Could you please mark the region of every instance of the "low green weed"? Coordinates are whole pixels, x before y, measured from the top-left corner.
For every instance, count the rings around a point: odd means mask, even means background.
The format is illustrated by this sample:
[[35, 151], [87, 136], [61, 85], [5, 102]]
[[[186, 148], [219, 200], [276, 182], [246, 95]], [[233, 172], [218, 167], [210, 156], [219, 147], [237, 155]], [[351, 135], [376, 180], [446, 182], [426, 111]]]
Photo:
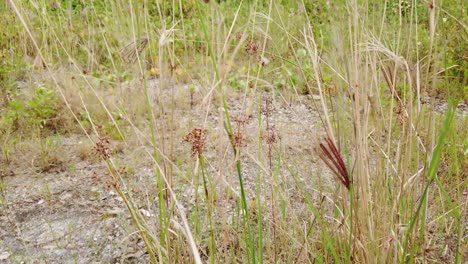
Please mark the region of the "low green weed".
[[2, 122], [4, 126], [14, 131], [21, 129], [23, 132], [29, 129], [47, 129], [55, 132], [59, 127], [57, 120], [59, 113], [59, 101], [54, 90], [44, 86], [40, 86], [36, 88], [32, 97], [28, 99], [20, 99], [19, 97], [9, 102], [6, 111], [6, 113]]

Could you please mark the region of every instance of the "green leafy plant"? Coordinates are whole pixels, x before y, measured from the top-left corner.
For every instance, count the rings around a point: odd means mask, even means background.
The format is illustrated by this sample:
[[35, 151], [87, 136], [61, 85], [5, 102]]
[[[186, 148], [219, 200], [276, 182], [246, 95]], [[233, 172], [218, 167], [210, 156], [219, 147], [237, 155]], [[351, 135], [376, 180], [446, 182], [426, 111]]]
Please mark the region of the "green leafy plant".
[[43, 86], [39, 86], [35, 91], [33, 95], [30, 99], [23, 100], [19, 99], [9, 102], [4, 121], [6, 126], [15, 130], [22, 128], [24, 129], [33, 128], [56, 130], [58, 126], [57, 120], [59, 112], [59, 102], [53, 89]]

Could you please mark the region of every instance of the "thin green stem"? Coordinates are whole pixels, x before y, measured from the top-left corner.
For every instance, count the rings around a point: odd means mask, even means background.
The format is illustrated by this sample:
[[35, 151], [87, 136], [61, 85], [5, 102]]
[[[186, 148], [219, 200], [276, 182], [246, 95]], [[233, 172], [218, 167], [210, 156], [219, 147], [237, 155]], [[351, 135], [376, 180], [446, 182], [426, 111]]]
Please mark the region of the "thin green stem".
[[410, 256], [406, 256], [409, 245], [409, 241], [416, 223], [418, 219], [423, 206], [426, 202], [430, 186], [436, 178], [437, 172], [439, 165], [442, 152], [442, 148], [444, 144], [446, 136], [450, 128], [451, 123], [453, 119], [455, 111], [456, 102], [450, 102], [450, 103], [442, 129], [442, 131], [439, 137], [437, 145], [433, 153], [429, 167], [428, 172], [428, 180], [427, 182], [419, 204], [415, 213], [414, 214], [406, 232], [403, 247], [403, 253], [401, 259], [401, 263], [409, 263], [413, 257]]
[[348, 245], [347, 258], [346, 262], [348, 263], [352, 263], [351, 262], [353, 251], [354, 237], [353, 233], [354, 229], [354, 217], [353, 213], [354, 209], [354, 184], [352, 183], [351, 182], [349, 191], [350, 207], [350, 225], [349, 236]]
[[[210, 263], [214, 264], [216, 259], [216, 244], [214, 227], [213, 222], [213, 210], [212, 206], [213, 198], [212, 200], [213, 194], [209, 194], [207, 186], [207, 181], [205, 173], [205, 166], [204, 157], [201, 155], [199, 155], [199, 163], [201, 170], [202, 175], [206, 201], [207, 202], [208, 218], [209, 223], [210, 227], [210, 236], [211, 234], [210, 243]], [[213, 189], [212, 192], [213, 193]]]
[[[138, 59], [142, 76], [146, 109], [148, 114], [151, 137], [151, 141], [153, 148], [153, 154], [157, 163], [160, 160], [158, 151], [157, 150], [155, 122], [154, 117], [153, 109], [151, 104], [150, 99], [148, 88], [147, 80], [145, 76], [146, 63], [144, 58], [141, 58], [136, 46], [135, 45], [137, 59]], [[166, 224], [166, 210], [164, 192], [164, 183], [161, 175], [158, 169], [156, 171], [158, 190], [158, 203], [160, 215], [159, 219], [160, 237], [160, 244], [164, 247], [166, 244], [167, 231]], [[139, 13], [137, 12], [131, 12], [132, 16], [135, 15], [136, 25], [134, 25], [134, 29], [136, 29], [137, 36], [136, 40], [141, 38], [140, 22]], [[133, 5], [139, 5], [135, 2], [129, 6], [133, 7]], [[138, 10], [138, 8], [133, 8], [133, 10]], [[144, 56], [144, 52], [142, 55]]]

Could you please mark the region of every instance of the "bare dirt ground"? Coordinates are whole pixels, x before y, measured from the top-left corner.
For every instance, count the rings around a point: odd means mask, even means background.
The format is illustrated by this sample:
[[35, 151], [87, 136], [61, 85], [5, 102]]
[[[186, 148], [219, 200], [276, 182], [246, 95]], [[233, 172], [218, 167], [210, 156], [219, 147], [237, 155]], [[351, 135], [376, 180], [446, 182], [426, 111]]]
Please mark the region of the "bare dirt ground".
[[[88, 144], [88, 139], [83, 135], [68, 135], [61, 139], [60, 155], [67, 156], [68, 166], [46, 172], [39, 172], [32, 164], [17, 164], [9, 167], [9, 173], [2, 178], [5, 188], [3, 192], [4, 204], [0, 213], [0, 263], [144, 263], [148, 262], [144, 244], [134, 232], [129, 215], [122, 201], [112, 188], [106, 186], [107, 169], [104, 163], [80, 158], [79, 146]], [[208, 108], [200, 96], [192, 110], [185, 99], [185, 106], [175, 109], [176, 128], [174, 137], [181, 139], [174, 144], [175, 157], [182, 157], [183, 164], [179, 166], [181, 170], [174, 173], [178, 178], [174, 179], [176, 192], [180, 195], [180, 200], [189, 211], [192, 206], [194, 193], [193, 181], [185, 176], [183, 170], [190, 170], [193, 164], [186, 164], [190, 157], [190, 146], [182, 144], [182, 137], [193, 127], [204, 126], [209, 132], [210, 141], [206, 154], [207, 161], [212, 160], [210, 172], [219, 191], [230, 189], [235, 194], [238, 190], [237, 177], [232, 166], [223, 167], [232, 159], [228, 140], [223, 127], [224, 114], [221, 107], [213, 105]], [[274, 109], [271, 119], [281, 143], [276, 147], [282, 150], [285, 164], [305, 167], [299, 173], [299, 177], [306, 186], [314, 186], [315, 180], [310, 175], [322, 174], [325, 184], [333, 185], [333, 180], [329, 173], [321, 171], [316, 158], [313, 154], [313, 140], [324, 133], [317, 113], [312, 106], [313, 102], [311, 97], [303, 96], [292, 105], [280, 97], [273, 98]], [[157, 218], [155, 189], [156, 188], [150, 160], [145, 157], [145, 148], [136, 142], [148, 140], [141, 137], [128, 142], [113, 158], [130, 172], [128, 177], [129, 187], [149, 218]], [[259, 136], [258, 114], [260, 110], [252, 99], [239, 93], [229, 99], [230, 115], [235, 116], [251, 116], [251, 120], [245, 125], [246, 145], [243, 156], [245, 183], [251, 200], [257, 187], [257, 174], [264, 169], [257, 164]], [[286, 170], [281, 173], [287, 189], [295, 184]], [[235, 207], [235, 199], [219, 199], [224, 201], [227, 214]], [[263, 158], [266, 150], [265, 143], [259, 143], [263, 145]], [[182, 91], [178, 96], [187, 96], [187, 92]], [[265, 184], [266, 191], [271, 187]], [[291, 196], [295, 195], [291, 190]]]
[[[84, 135], [68, 135], [57, 140], [61, 142], [60, 154], [67, 157], [67, 165], [41, 173], [31, 160], [29, 164], [18, 164], [9, 166], [7, 174], [2, 177], [5, 188], [3, 193], [5, 202], [0, 213], [0, 263], [144, 263], [148, 261], [143, 242], [133, 232], [129, 215], [122, 201], [112, 189], [106, 185], [107, 168], [103, 162], [80, 158], [80, 149], [87, 148], [92, 151], [89, 141]], [[223, 128], [224, 113], [221, 107], [214, 105], [207, 107], [201, 96], [191, 110], [188, 104], [175, 110], [176, 126], [175, 132], [180, 141], [175, 143], [175, 155], [190, 158], [190, 146], [182, 144], [182, 138], [191, 128], [191, 123], [195, 127], [204, 126], [208, 131], [210, 139], [209, 145], [205, 154], [208, 161], [212, 160], [211, 171], [215, 183], [220, 192], [229, 188], [234, 194], [238, 192], [237, 176], [232, 168], [221, 168], [223, 163], [229, 164], [232, 155], [227, 137]], [[273, 99], [274, 111], [271, 117], [271, 122], [278, 134], [285, 157], [294, 152], [294, 162], [302, 162], [311, 159], [312, 147], [310, 135], [317, 132], [321, 126], [318, 120], [318, 115], [310, 105], [311, 99], [304, 96], [301, 103], [291, 105], [280, 97]], [[229, 99], [230, 115], [250, 120], [243, 127], [246, 142], [243, 156], [246, 189], [250, 196], [254, 196], [257, 184], [256, 178], [262, 168], [255, 163], [258, 156], [258, 111], [253, 100], [240, 93]], [[150, 160], [143, 157], [145, 150], [135, 142], [148, 140], [142, 137], [134, 140], [113, 157], [120, 164], [134, 166], [130, 176], [127, 180], [137, 200], [153, 199], [144, 210], [150, 218], [158, 215], [154, 206], [156, 197], [151, 192], [156, 190], [155, 181]], [[183, 178], [175, 179], [175, 188], [186, 208], [192, 208], [194, 192], [192, 179]], [[235, 199], [230, 198], [225, 206], [227, 214], [236, 206]], [[175, 96], [186, 96], [188, 92], [182, 92]], [[190, 171], [190, 166], [180, 165]], [[299, 153], [304, 160], [296, 158]], [[306, 165], [312, 167], [317, 165]]]

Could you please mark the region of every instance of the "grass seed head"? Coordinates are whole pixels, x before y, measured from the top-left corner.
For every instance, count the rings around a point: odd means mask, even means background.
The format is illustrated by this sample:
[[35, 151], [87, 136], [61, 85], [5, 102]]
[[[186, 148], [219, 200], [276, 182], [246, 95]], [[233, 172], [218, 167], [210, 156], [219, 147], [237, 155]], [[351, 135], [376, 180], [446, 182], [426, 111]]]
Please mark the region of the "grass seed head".
[[348, 172], [347, 168], [341, 155], [335, 144], [331, 139], [327, 137], [324, 143], [320, 143], [316, 150], [319, 155], [320, 159], [322, 159], [326, 165], [337, 177], [340, 182], [349, 190], [351, 186], [351, 178]]

